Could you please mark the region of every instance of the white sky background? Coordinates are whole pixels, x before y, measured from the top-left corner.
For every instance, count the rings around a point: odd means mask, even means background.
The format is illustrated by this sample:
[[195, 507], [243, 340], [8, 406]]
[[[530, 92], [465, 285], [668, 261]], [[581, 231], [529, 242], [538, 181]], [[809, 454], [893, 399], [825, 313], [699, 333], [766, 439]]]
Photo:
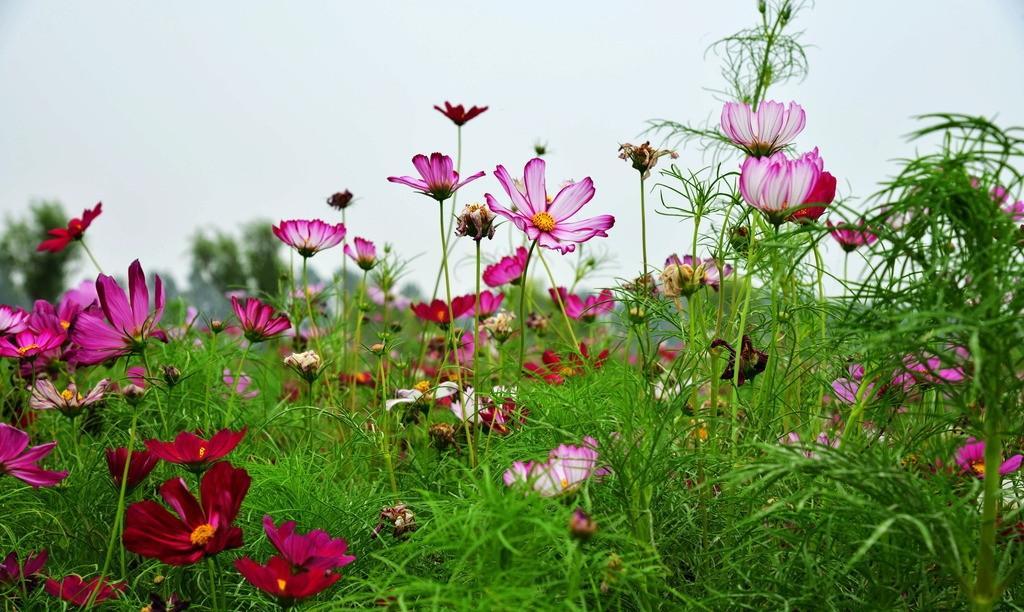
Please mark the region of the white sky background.
[[[583, 214], [613, 213], [618, 219], [608, 238], [591, 241], [614, 255], [616, 263], [587, 284], [600, 287], [640, 267], [637, 174], [615, 155], [618, 142], [635, 142], [650, 117], [698, 122], [719, 116], [721, 102], [708, 90], [722, 87], [717, 59], [703, 54], [709, 44], [757, 19], [755, 0], [578, 3], [564, 2], [220, 2], [38, 2], [0, 1], [0, 118], [0, 214], [19, 211], [33, 198], [59, 198], [72, 215], [102, 199], [105, 211], [88, 232], [88, 240], [106, 270], [121, 275], [136, 256], [147, 270], [173, 271], [180, 281], [187, 276], [187, 238], [199, 227], [229, 228], [252, 218], [336, 218], [323, 199], [347, 187], [360, 199], [348, 212], [349, 234], [394, 244], [407, 256], [419, 255], [407, 280], [430, 286], [438, 261], [436, 204], [385, 177], [412, 173], [411, 155], [439, 150], [455, 156], [455, 127], [431, 106], [448, 100], [491, 107], [464, 128], [464, 173], [486, 169], [489, 174], [460, 192], [460, 203], [481, 200], [485, 191], [506, 199], [491, 172], [498, 162], [519, 175], [536, 139], [549, 142], [548, 184], [555, 187], [565, 178], [593, 177], [598, 192]], [[914, 152], [902, 137], [916, 126], [911, 116], [935, 110], [997, 115], [1001, 125], [1024, 125], [1024, 3], [1017, 1], [821, 0], [797, 19], [809, 47], [810, 74], [805, 81], [776, 89], [769, 97], [805, 106], [808, 126], [797, 142], [801, 151], [818, 145], [843, 194], [866, 198], [895, 167], [891, 160]], [[649, 259], [658, 266], [668, 252], [688, 250], [690, 226], [654, 214], [649, 198]], [[471, 241], [459, 247], [458, 286], [472, 286]], [[340, 262], [338, 248], [312, 259], [322, 273]], [[491, 257], [507, 253], [508, 239], [502, 234], [484, 248]], [[681, 150], [680, 165], [701, 167], [698, 151]], [[841, 270], [841, 251], [830, 243], [828, 259], [833, 270]]]

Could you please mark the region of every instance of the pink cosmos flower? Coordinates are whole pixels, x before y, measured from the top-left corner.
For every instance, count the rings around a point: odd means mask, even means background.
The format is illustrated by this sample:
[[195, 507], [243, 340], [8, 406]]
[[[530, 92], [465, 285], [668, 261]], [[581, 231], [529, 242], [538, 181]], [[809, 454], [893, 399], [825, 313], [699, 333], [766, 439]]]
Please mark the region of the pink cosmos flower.
[[376, 286], [371, 286], [367, 288], [367, 293], [371, 301], [378, 305], [391, 307], [399, 310], [403, 310], [411, 305], [411, 300], [403, 295], [386, 292]]
[[596, 193], [590, 177], [563, 187], [549, 202], [546, 190], [545, 177], [545, 161], [540, 158], [533, 158], [524, 168], [524, 190], [519, 188], [503, 166], [496, 166], [495, 175], [512, 201], [513, 206], [511, 210], [502, 206], [491, 194], [484, 194], [489, 208], [495, 213], [511, 221], [532, 240], [538, 242], [542, 247], [559, 251], [564, 254], [574, 251], [577, 244], [585, 242], [596, 236], [608, 237], [606, 231], [614, 225], [614, 216], [604, 215], [577, 221], [569, 221]]
[[787, 220], [812, 220], [820, 216], [835, 194], [835, 178], [823, 170], [823, 163], [816, 149], [792, 161], [780, 152], [768, 157], [748, 157], [741, 166], [740, 191], [747, 203], [763, 212], [770, 222], [777, 226]]
[[31, 407], [37, 410], [43, 410], [56, 409], [66, 416], [74, 417], [87, 407], [102, 401], [110, 384], [109, 379], [103, 379], [85, 396], [78, 392], [76, 385], [72, 382], [62, 391], [58, 391], [51, 380], [43, 379], [37, 381], [32, 391], [30, 403]]
[[528, 252], [526, 248], [522, 247], [518, 247], [513, 255], [504, 257], [496, 263], [486, 267], [482, 275], [484, 282], [490, 287], [497, 287], [507, 283], [515, 285], [519, 285], [528, 256]]
[[150, 311], [150, 300], [144, 272], [139, 261], [135, 259], [129, 267], [129, 288], [130, 298], [111, 276], [100, 274], [97, 279], [97, 291], [100, 305], [106, 321], [94, 311], [82, 313], [75, 326], [73, 339], [80, 349], [76, 355], [78, 362], [89, 365], [115, 358], [141, 352], [150, 336], [165, 340], [166, 336], [156, 327], [162, 317], [165, 301], [162, 281], [158, 275], [155, 281], [154, 310]]
[[584, 446], [578, 446], [562, 444], [550, 452], [547, 461], [542, 463], [526, 462], [514, 462], [511, 468], [504, 473], [503, 480], [508, 487], [524, 483], [543, 496], [551, 497], [573, 492], [590, 478], [607, 474], [607, 470], [598, 467], [597, 441], [590, 437], [584, 437]]
[[304, 535], [295, 532], [296, 521], [287, 521], [276, 527], [271, 516], [265, 515], [263, 521], [264, 530], [269, 540], [285, 559], [298, 571], [305, 571], [318, 569], [331, 570], [343, 567], [353, 562], [355, 557], [347, 554], [347, 541], [341, 538], [332, 538], [326, 531], [315, 529]]
[[67, 340], [67, 333], [59, 326], [55, 328], [47, 326], [39, 329], [27, 328], [11, 336], [0, 338], [0, 357], [5, 357], [23, 360], [32, 360], [45, 353], [58, 348]]
[[969, 363], [970, 355], [967, 349], [962, 346], [949, 347], [949, 355], [941, 356], [927, 352], [920, 356], [908, 355], [904, 358], [904, 365], [905, 371], [902, 376], [909, 376], [911, 381], [904, 380], [899, 374], [894, 378], [894, 384], [898, 379], [905, 385], [914, 381], [923, 384], [931, 384], [935, 385], [961, 383], [967, 379], [967, 373], [963, 364]]
[[[863, 378], [865, 371], [863, 366], [859, 364], [850, 364], [848, 367], [848, 377], [843, 377], [835, 379], [831, 384], [834, 396], [841, 402], [849, 405], [853, 405], [857, 403], [857, 395], [861, 387]], [[862, 397], [867, 400], [873, 396], [876, 385], [873, 383], [867, 383], [864, 388]]]
[[[968, 473], [980, 478], [985, 478], [985, 462], [984, 458], [985, 448], [985, 442], [973, 438], [968, 438], [967, 443], [956, 451], [955, 456], [956, 462], [964, 473]], [[999, 475], [1004, 476], [1020, 469], [1024, 459], [1024, 455], [1016, 454], [1001, 463], [999, 470]]]
[[765, 101], [760, 103], [756, 112], [748, 104], [739, 102], [727, 102], [723, 107], [721, 118], [721, 127], [726, 136], [750, 155], [756, 157], [761, 157], [773, 154], [792, 142], [805, 126], [805, 110], [794, 102], [790, 102], [788, 109], [781, 103], [773, 101]]
[[861, 246], [871, 245], [877, 240], [878, 236], [865, 228], [862, 220], [856, 225], [845, 223], [833, 224], [831, 220], [827, 220], [826, 224], [830, 231], [830, 235], [836, 240], [844, 251], [848, 253], [852, 252]]
[[479, 306], [479, 316], [481, 320], [490, 316], [499, 310], [505, 296], [503, 293], [497, 292], [493, 293], [487, 290], [483, 290], [478, 296]]
[[459, 189], [470, 182], [484, 176], [483, 170], [460, 181], [459, 173], [454, 170], [454, 164], [451, 158], [438, 152], [433, 152], [428, 159], [425, 155], [420, 154], [413, 157], [412, 162], [421, 177], [397, 176], [388, 177], [388, 181], [405, 185], [411, 187], [421, 193], [442, 202], [448, 199]]
[[6, 305], [0, 305], [0, 336], [18, 333], [26, 329], [28, 325], [29, 313], [22, 309], [14, 306]]
[[243, 399], [253, 399], [259, 395], [260, 391], [256, 389], [249, 389], [252, 384], [252, 378], [243, 372], [237, 378], [232, 373], [230, 369], [224, 368], [222, 378], [223, 382], [230, 390]]
[[232, 307], [239, 321], [246, 339], [253, 343], [260, 342], [276, 337], [291, 328], [290, 318], [283, 314], [275, 316], [276, 311], [273, 306], [266, 304], [255, 298], [248, 298], [243, 305], [238, 298], [233, 296], [231, 300]]
[[615, 218], [608, 214], [578, 221], [569, 221], [570, 217], [576, 213], [594, 198], [594, 182], [588, 177], [579, 182], [565, 185], [550, 202], [544, 176], [545, 164], [541, 158], [535, 158], [526, 163], [523, 173], [524, 190], [519, 188], [503, 165], [495, 168], [495, 176], [512, 200], [512, 210], [505, 208], [489, 192], [484, 195], [489, 209], [511, 221], [532, 241], [536, 241], [546, 249], [556, 250], [563, 254], [574, 252], [576, 244], [585, 243], [595, 236], [607, 236], [606, 230], [615, 224]]
[[609, 289], [604, 289], [598, 294], [582, 298], [575, 294], [570, 294], [565, 287], [558, 287], [557, 292], [553, 289], [549, 289], [549, 294], [557, 309], [559, 295], [566, 310], [566, 314], [572, 319], [591, 323], [599, 315], [612, 312], [614, 308], [614, 297]]
[[28, 448], [30, 438], [27, 433], [5, 423], [0, 423], [0, 475], [5, 474], [15, 477], [34, 487], [48, 487], [53, 486], [67, 477], [68, 471], [50, 471], [40, 468], [37, 463], [51, 453], [57, 443], [56, 441]]
[[333, 247], [339, 244], [344, 240], [346, 233], [346, 227], [340, 223], [332, 225], [317, 219], [312, 220], [282, 220], [279, 225], [272, 226], [273, 233], [285, 244], [295, 249], [303, 258], [309, 258], [319, 252]]
[[376, 246], [370, 241], [360, 237], [355, 237], [353, 241], [354, 243], [354, 249], [347, 244], [345, 245], [344, 250], [345, 254], [353, 260], [363, 271], [368, 271], [374, 268], [377, 262]]

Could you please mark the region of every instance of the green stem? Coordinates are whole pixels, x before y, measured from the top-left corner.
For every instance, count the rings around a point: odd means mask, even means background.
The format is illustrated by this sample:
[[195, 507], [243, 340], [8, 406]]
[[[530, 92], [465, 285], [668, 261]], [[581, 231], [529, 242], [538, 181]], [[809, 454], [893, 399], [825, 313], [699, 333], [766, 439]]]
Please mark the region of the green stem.
[[[350, 374], [354, 376], [358, 367], [358, 363], [360, 351], [363, 318], [362, 303], [365, 298], [365, 292], [366, 280], [368, 272], [364, 270], [362, 276], [358, 290], [356, 302], [357, 319], [353, 338], [353, 342], [350, 365]], [[350, 384], [350, 411], [355, 411], [356, 390], [357, 384]]]
[[581, 352], [580, 346], [573, 329], [572, 324], [567, 314], [564, 302], [561, 297], [557, 284], [549, 267], [544, 257], [542, 252], [538, 252], [539, 258], [545, 270], [552, 285], [556, 299], [563, 317], [565, 324], [573, 343], [573, 348], [577, 353]]
[[[442, 248], [442, 267], [444, 276], [446, 301], [448, 312], [448, 319], [449, 323], [446, 330], [446, 350], [442, 353], [447, 356], [452, 352], [455, 345], [455, 338], [454, 334], [455, 326], [455, 319], [452, 306], [452, 297], [451, 286], [448, 262], [448, 243], [445, 231], [444, 216], [444, 203], [442, 200], [439, 207], [440, 232]], [[456, 363], [456, 381], [460, 390], [462, 390], [461, 369]]]
[[82, 238], [78, 239], [81, 244], [83, 249], [84, 250], [94, 266], [100, 274], [103, 274], [103, 271], [97, 260]]
[[217, 573], [213, 557], [207, 557], [206, 561], [210, 581], [212, 610], [219, 610], [224, 608], [218, 603], [217, 590], [217, 584], [216, 579]]
[[643, 268], [641, 277], [645, 277], [648, 272], [647, 241], [646, 240], [646, 224], [645, 201], [645, 179], [642, 171], [640, 174], [640, 197], [641, 219], [641, 231], [642, 253]]
[[528, 289], [527, 285], [529, 264], [537, 242], [532, 242], [525, 262], [520, 280], [520, 300], [519, 309], [520, 345], [517, 376], [523, 371], [525, 356], [526, 334], [526, 327], [525, 306]]

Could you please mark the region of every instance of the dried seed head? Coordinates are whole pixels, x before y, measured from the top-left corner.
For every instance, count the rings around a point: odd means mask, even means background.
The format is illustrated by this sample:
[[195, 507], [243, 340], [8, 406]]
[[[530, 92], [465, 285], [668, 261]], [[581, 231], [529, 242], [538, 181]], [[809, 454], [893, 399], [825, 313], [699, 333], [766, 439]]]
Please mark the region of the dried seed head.
[[494, 222], [496, 215], [487, 207], [478, 203], [473, 203], [465, 206], [458, 218], [456, 233], [460, 236], [468, 236], [478, 242], [485, 238], [492, 239], [495, 233]]
[[630, 161], [633, 168], [639, 171], [644, 179], [650, 177], [650, 172], [656, 165], [659, 158], [667, 155], [674, 159], [678, 158], [678, 154], [674, 151], [668, 149], [660, 150], [651, 146], [649, 140], [641, 145], [621, 144], [619, 148], [619, 158]]

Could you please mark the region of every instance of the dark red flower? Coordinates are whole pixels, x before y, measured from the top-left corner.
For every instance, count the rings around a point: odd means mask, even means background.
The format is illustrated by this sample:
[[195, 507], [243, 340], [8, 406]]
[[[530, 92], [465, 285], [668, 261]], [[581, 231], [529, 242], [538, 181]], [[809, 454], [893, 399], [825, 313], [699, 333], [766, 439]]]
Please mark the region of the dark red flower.
[[486, 106], [482, 107], [473, 106], [466, 110], [462, 104], [454, 106], [447, 101], [444, 101], [445, 108], [443, 109], [435, 104], [434, 108], [446, 116], [457, 126], [461, 126], [486, 111], [489, 107]]
[[[446, 328], [451, 322], [448, 305], [444, 300], [434, 299], [430, 304], [424, 303], [412, 304], [411, 309], [418, 318], [424, 321], [436, 323]], [[457, 319], [465, 315], [473, 310], [475, 298], [473, 295], [465, 295], [454, 298], [451, 303], [451, 316]]]
[[210, 467], [210, 465], [229, 454], [240, 442], [246, 433], [247, 427], [236, 432], [229, 429], [224, 429], [218, 432], [208, 441], [191, 432], [180, 432], [172, 442], [165, 442], [153, 439], [145, 441], [148, 450], [159, 459], [172, 463], [182, 465], [191, 471], [200, 472]]
[[[128, 465], [127, 484], [126, 490], [130, 491], [137, 487], [151, 472], [160, 459], [149, 451], [132, 451], [130, 461]], [[107, 465], [115, 487], [120, 489], [124, 473], [126, 460], [128, 453], [127, 448], [122, 447], [114, 449], [107, 448], [105, 452]]]
[[354, 196], [347, 188], [345, 191], [332, 194], [326, 201], [329, 206], [338, 210], [344, 210], [352, 203]]
[[265, 533], [272, 544], [296, 570], [329, 570], [342, 567], [354, 561], [355, 557], [347, 554], [347, 541], [340, 538], [335, 539], [323, 530], [313, 530], [303, 536], [295, 532], [296, 523], [292, 521], [284, 522], [277, 528], [271, 516], [265, 514], [263, 522]]
[[99, 577], [86, 580], [77, 575], [69, 575], [58, 581], [52, 578], [47, 579], [44, 588], [48, 594], [81, 607], [86, 605], [91, 598], [94, 604], [117, 598], [124, 592], [126, 586], [125, 582], [111, 583], [106, 581]]
[[[739, 360], [739, 370], [737, 384], [742, 385], [747, 381], [751, 381], [766, 368], [768, 357], [766, 353], [755, 349], [749, 336], [743, 334]], [[736, 352], [730, 344], [721, 339], [716, 339], [711, 343], [710, 348], [725, 347], [730, 355], [728, 363], [721, 376], [721, 380], [732, 380], [735, 374]]]
[[46, 549], [33, 553], [29, 553], [20, 564], [17, 552], [11, 551], [0, 565], [0, 585], [16, 584], [24, 581], [30, 585], [45, 565], [48, 557]]
[[193, 496], [182, 478], [171, 478], [160, 487], [160, 495], [168, 505], [175, 510], [177, 517], [155, 501], [147, 500], [132, 504], [126, 511], [123, 539], [126, 549], [145, 557], [155, 558], [169, 565], [188, 565], [227, 549], [237, 548], [243, 545], [241, 529], [232, 525], [251, 483], [251, 478], [245, 470], [223, 462], [216, 465], [203, 476], [200, 487], [200, 502]]
[[52, 237], [43, 241], [37, 246], [37, 251], [46, 251], [56, 253], [62, 251], [74, 240], [80, 240], [93, 220], [102, 213], [102, 203], [100, 202], [91, 210], [85, 209], [81, 218], [74, 218], [69, 221], [66, 228], [53, 228], [46, 233]]
[[235, 567], [249, 583], [273, 597], [285, 608], [296, 601], [318, 594], [341, 579], [341, 575], [322, 568], [294, 573], [291, 564], [281, 556], [274, 556], [269, 559], [266, 565], [261, 565], [246, 556], [235, 561]]
[[550, 384], [562, 384], [566, 378], [584, 373], [589, 369], [597, 369], [603, 366], [609, 354], [609, 349], [602, 350], [596, 358], [592, 358], [585, 343], [580, 342], [580, 354], [572, 353], [561, 356], [549, 349], [542, 354], [543, 366], [530, 362], [526, 363], [524, 367], [532, 375], [543, 379]]
[[170, 595], [166, 600], [156, 593], [150, 593], [149, 597], [150, 601], [148, 607], [142, 608], [143, 612], [183, 612], [190, 607], [191, 602], [182, 599], [176, 594]]

